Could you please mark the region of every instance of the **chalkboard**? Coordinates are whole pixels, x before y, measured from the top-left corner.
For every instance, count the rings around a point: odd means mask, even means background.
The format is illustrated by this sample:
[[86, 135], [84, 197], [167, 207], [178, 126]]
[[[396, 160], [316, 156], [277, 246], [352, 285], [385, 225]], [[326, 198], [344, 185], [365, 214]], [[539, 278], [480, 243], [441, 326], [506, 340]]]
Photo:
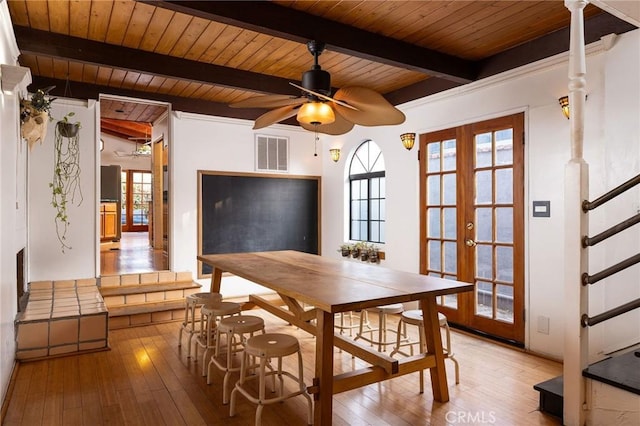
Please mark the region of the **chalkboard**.
[[[274, 250], [295, 250], [315, 254], [319, 253], [320, 177], [308, 176], [222, 173], [199, 171], [198, 175], [199, 185], [199, 233], [198, 231], [199, 254], [210, 254], [267, 251]], [[199, 262], [199, 277], [210, 273], [212, 268]]]

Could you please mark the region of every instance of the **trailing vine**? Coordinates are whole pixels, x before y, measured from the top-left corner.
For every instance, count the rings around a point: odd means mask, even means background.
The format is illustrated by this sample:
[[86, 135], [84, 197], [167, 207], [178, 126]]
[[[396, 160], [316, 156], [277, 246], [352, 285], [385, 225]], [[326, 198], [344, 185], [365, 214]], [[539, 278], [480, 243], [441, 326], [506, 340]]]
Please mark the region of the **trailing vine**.
[[[69, 203], [75, 204], [76, 195], [80, 197], [77, 205], [81, 204], [83, 200], [80, 184], [80, 164], [79, 131], [72, 135], [65, 133], [65, 128], [61, 125], [68, 123], [67, 117], [74, 114], [69, 112], [60, 122], [56, 123], [55, 129], [54, 148], [54, 166], [53, 181], [48, 185], [52, 190], [52, 199], [51, 204], [57, 211], [55, 218], [56, 231], [58, 239], [61, 244], [62, 252], [72, 247], [66, 243], [66, 233], [70, 224], [67, 212], [67, 207]], [[80, 123], [75, 123], [78, 127]]]

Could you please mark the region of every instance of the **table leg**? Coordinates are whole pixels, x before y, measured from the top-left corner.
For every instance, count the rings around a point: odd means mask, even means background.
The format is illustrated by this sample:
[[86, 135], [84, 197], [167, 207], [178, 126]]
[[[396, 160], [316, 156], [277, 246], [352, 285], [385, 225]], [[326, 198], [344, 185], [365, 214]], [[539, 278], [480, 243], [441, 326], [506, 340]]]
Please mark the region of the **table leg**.
[[319, 426], [332, 424], [333, 373], [333, 356], [334, 344], [333, 340], [334, 332], [334, 314], [319, 310], [317, 310], [316, 358], [315, 373], [319, 390], [314, 396], [315, 401], [314, 410], [314, 424]]
[[425, 337], [427, 348], [427, 352], [435, 356], [435, 367], [430, 368], [430, 373], [434, 400], [440, 402], [445, 402], [449, 401], [448, 387], [446, 375], [446, 368], [444, 362], [444, 355], [440, 331], [437, 306], [435, 296], [422, 300], [421, 303], [423, 314]]
[[220, 293], [221, 282], [222, 274], [223, 271], [218, 268], [214, 267], [213, 266], [211, 278], [210, 292], [213, 293]]

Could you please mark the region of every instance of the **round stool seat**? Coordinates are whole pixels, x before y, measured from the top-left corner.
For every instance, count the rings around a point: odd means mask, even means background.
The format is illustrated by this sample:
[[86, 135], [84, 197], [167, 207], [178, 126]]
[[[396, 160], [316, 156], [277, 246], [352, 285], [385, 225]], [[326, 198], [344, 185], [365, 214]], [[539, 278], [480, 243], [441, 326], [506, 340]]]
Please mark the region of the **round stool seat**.
[[220, 293], [202, 292], [198, 292], [200, 293], [195, 293], [188, 296], [187, 297], [188, 300], [194, 300], [196, 304], [203, 304], [215, 302], [222, 302], [222, 296]]
[[214, 302], [206, 303], [201, 309], [202, 315], [211, 315], [215, 317], [229, 315], [241, 312], [241, 306], [239, 303], [231, 302], [222, 302]]
[[276, 333], [267, 333], [249, 338], [245, 345], [245, 353], [259, 357], [280, 357], [289, 355], [299, 351], [299, 341], [294, 337], [286, 334]]
[[404, 308], [402, 304], [400, 303], [396, 303], [398, 304], [394, 304], [379, 306], [370, 308], [366, 308], [370, 311], [382, 313], [387, 314], [395, 314], [403, 312]]
[[[422, 326], [423, 320], [422, 310], [417, 309], [415, 310], [404, 311], [402, 314], [402, 320], [409, 324], [418, 326]], [[447, 319], [445, 315], [439, 312], [438, 313], [439, 326], [443, 326], [447, 323]]]
[[261, 317], [246, 315], [239, 315], [230, 317], [224, 318], [219, 322], [218, 328], [221, 333], [232, 333], [239, 334], [250, 333], [262, 330], [264, 327], [264, 321]]

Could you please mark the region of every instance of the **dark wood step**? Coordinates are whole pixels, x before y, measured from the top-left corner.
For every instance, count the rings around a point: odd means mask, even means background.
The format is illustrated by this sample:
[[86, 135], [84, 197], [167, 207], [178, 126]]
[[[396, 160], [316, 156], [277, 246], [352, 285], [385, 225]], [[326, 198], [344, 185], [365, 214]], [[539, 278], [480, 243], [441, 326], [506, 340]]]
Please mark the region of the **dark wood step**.
[[619, 388], [640, 396], [640, 350], [636, 349], [623, 354], [614, 356], [592, 364], [583, 371], [583, 376], [595, 380], [605, 383], [611, 386]]
[[539, 391], [539, 407], [540, 411], [562, 419], [563, 417], [563, 376], [559, 376], [552, 379], [534, 385], [535, 390]]

